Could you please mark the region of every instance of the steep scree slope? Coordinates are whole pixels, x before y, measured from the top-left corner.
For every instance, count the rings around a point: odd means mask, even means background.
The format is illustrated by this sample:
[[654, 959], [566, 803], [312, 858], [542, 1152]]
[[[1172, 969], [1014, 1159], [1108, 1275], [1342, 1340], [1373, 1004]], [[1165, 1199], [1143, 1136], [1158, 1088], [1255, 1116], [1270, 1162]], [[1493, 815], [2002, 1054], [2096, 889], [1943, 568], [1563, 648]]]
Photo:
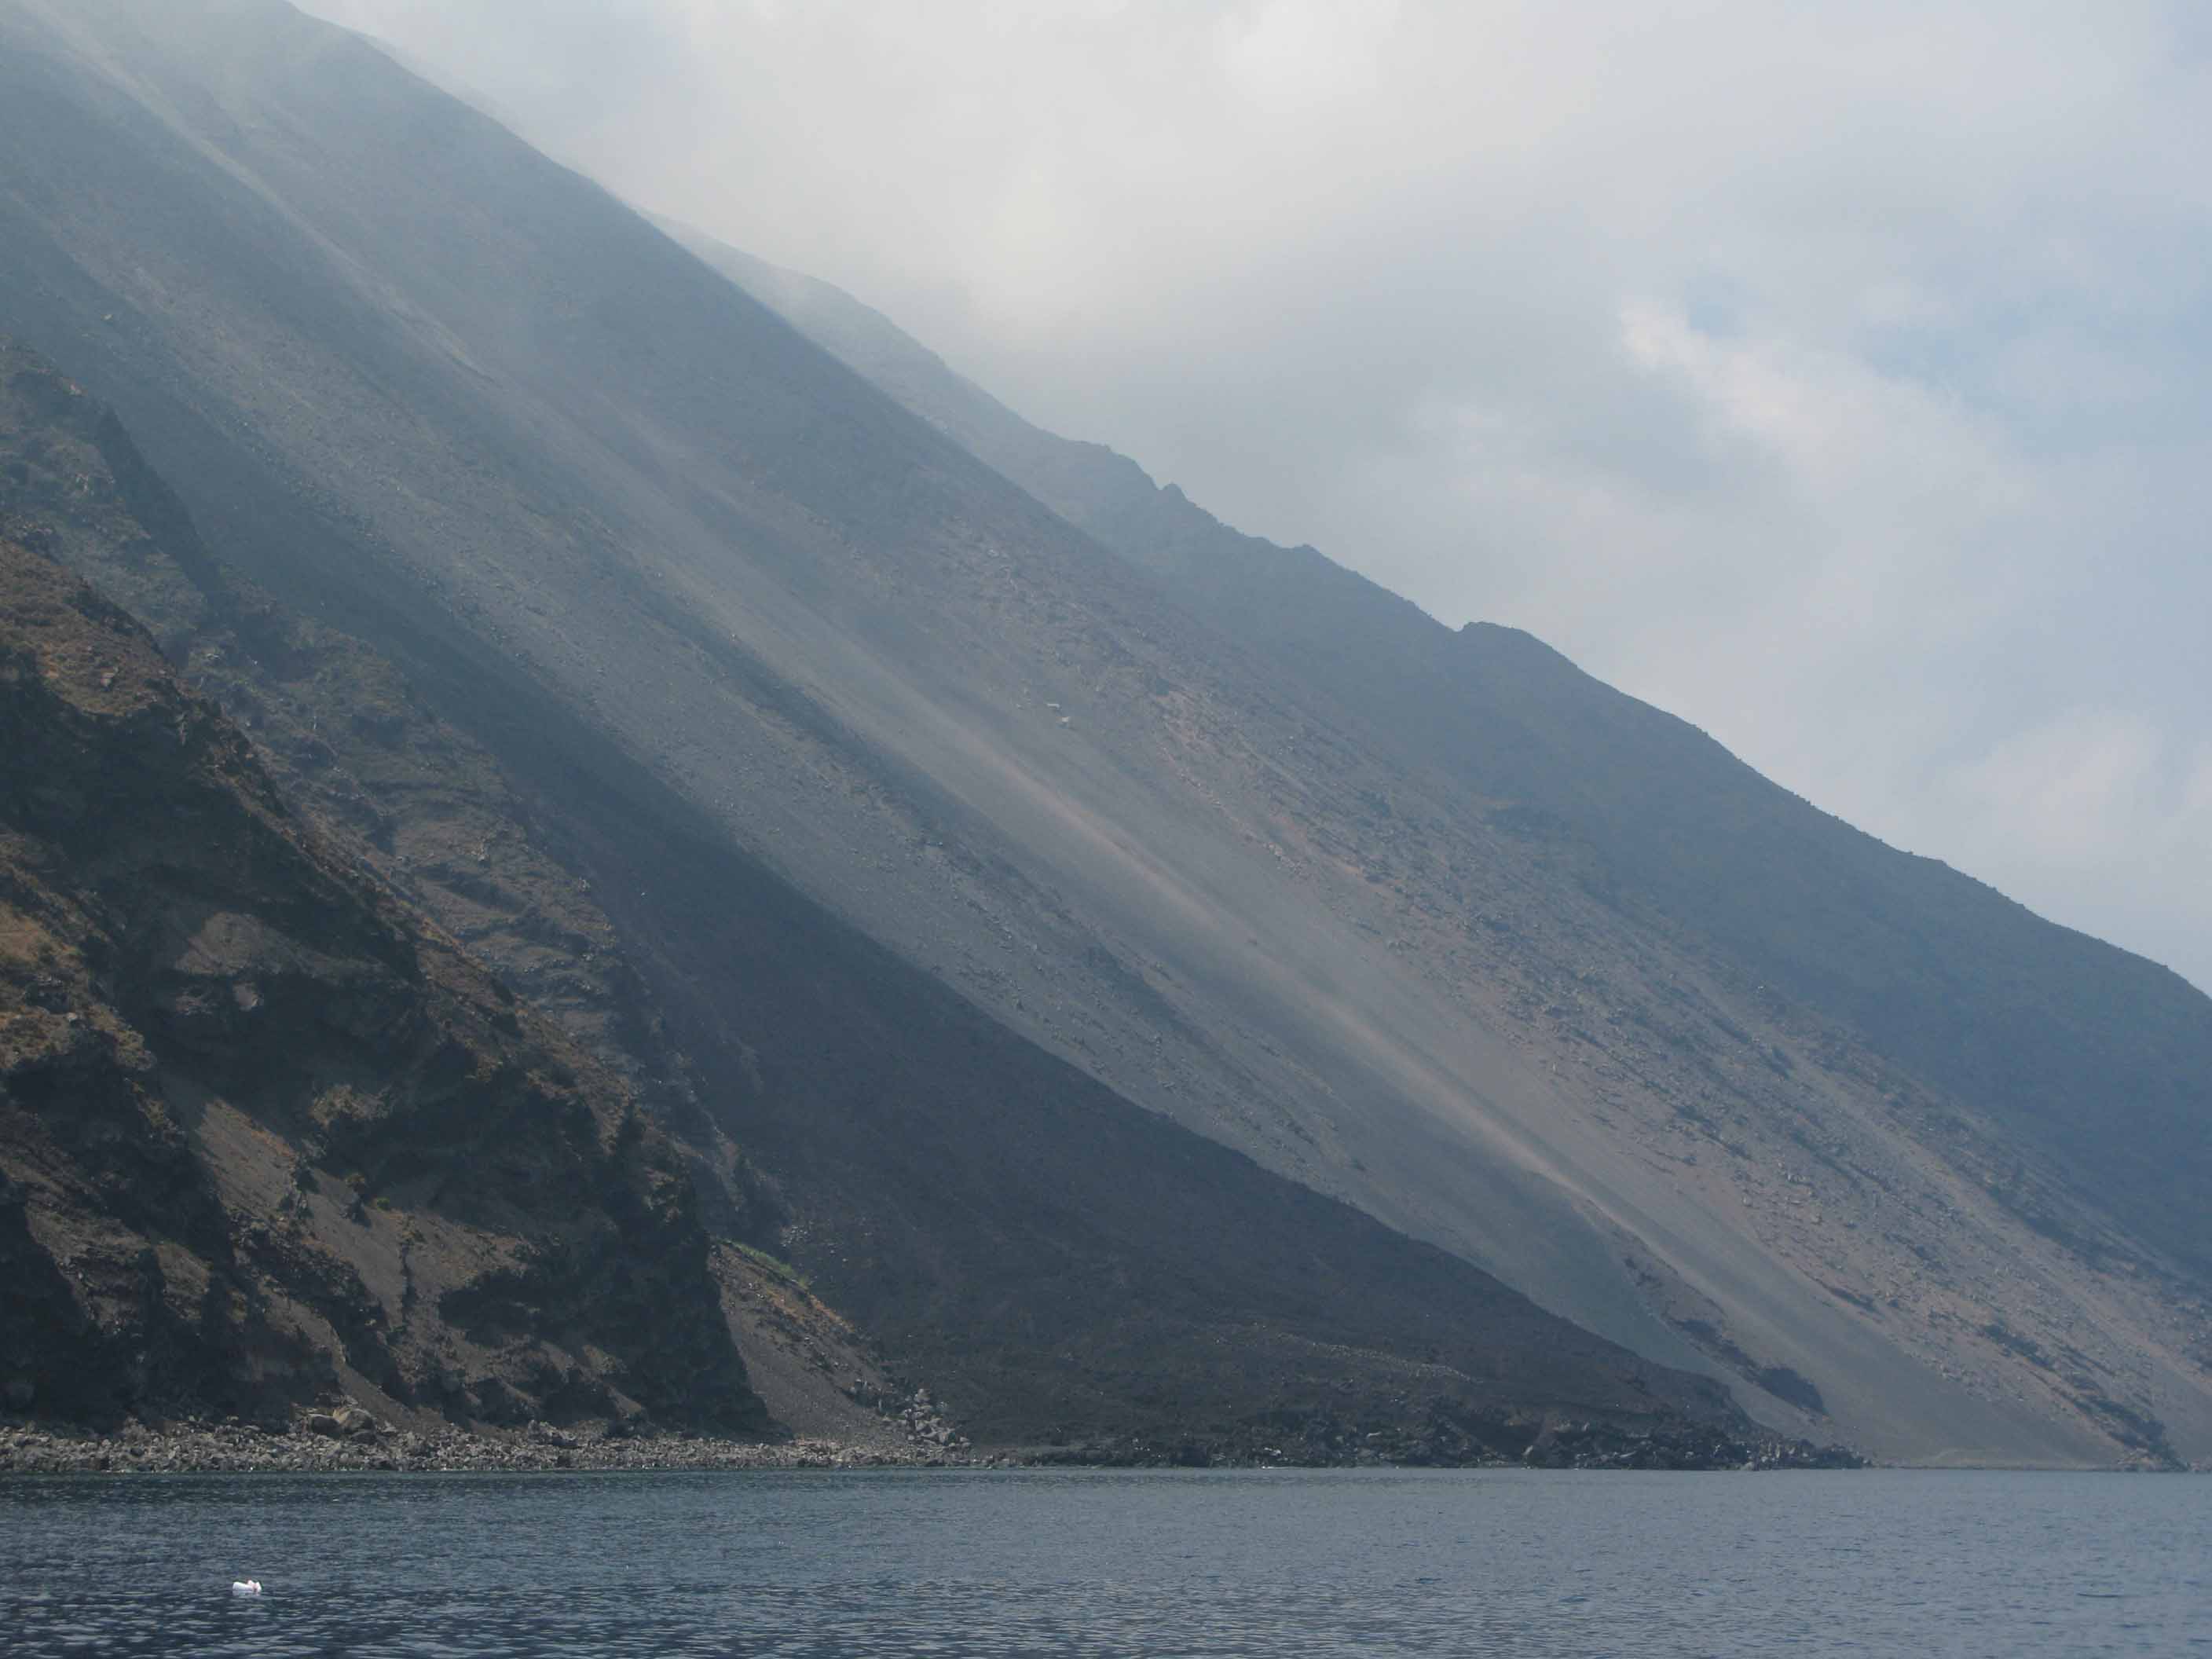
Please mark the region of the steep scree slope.
[[[216, 558], [111, 414], [33, 354], [0, 341], [0, 526], [134, 596], [194, 679], [234, 706], [278, 758], [276, 777], [355, 860], [471, 930], [508, 979], [558, 989], [563, 1021], [627, 1072], [738, 1079], [721, 1101], [647, 1077], [665, 1115], [685, 1135], [741, 1123], [748, 1157], [723, 1142], [692, 1149], [712, 1218], [795, 1255], [905, 1370], [926, 1376], [971, 1433], [988, 1441], [1254, 1455], [1286, 1442], [1306, 1455], [1346, 1455], [1362, 1444], [1436, 1458], [1519, 1452], [1562, 1414], [1660, 1432], [1669, 1455], [1706, 1456], [1711, 1436], [1745, 1426], [1713, 1383], [1648, 1365], [1544, 1314], [1479, 1272], [1126, 1104], [893, 959], [750, 863], [702, 839], [648, 780], [605, 790], [600, 816], [572, 807], [560, 846], [542, 846], [544, 816], [483, 754], [428, 712], [391, 664], [246, 590]], [[762, 1259], [718, 1244], [715, 1259], [734, 1320], [763, 1328]], [[626, 936], [592, 896], [624, 913], [691, 918], [636, 931], [645, 969], [623, 965]], [[821, 1396], [815, 1357], [801, 1340], [777, 1381]], [[635, 987], [653, 976], [684, 989], [667, 1006], [641, 1006]], [[881, 1431], [866, 1405], [846, 1400], [842, 1422]]]
[[[2030, 1143], [1819, 1013], [1764, 1010], [1739, 965], [1643, 919], [1573, 830], [1403, 752], [1374, 719], [1188, 616], [1142, 578], [599, 193], [354, 40], [264, 0], [0, 0], [0, 318], [111, 400], [215, 539], [276, 598], [365, 639], [548, 811], [566, 846], [621, 868], [643, 847], [685, 852], [592, 888], [692, 1054], [738, 1141], [757, 1142], [737, 1008], [762, 1006], [758, 858], [905, 959], [1114, 1088], [1481, 1264], [1603, 1334], [1742, 1380], [1763, 1413], [1800, 1413], [1892, 1454], [2100, 1461], [2144, 1444], [2212, 1445], [2201, 1312], [2169, 1294], [2172, 1255], [2066, 1184]], [[2016, 1166], [2042, 1224], [2101, 1252], [2050, 1244], [2001, 1196]]]
[[[1606, 952], [1620, 961], [1624, 933], [1668, 948], [1708, 975], [1705, 1034], [1677, 1019], [1654, 1026], [1634, 979], [1679, 1005], [1684, 979], [1595, 973], [1590, 939], [1516, 928], [1493, 909], [1478, 913], [1483, 927], [1513, 933], [1510, 957], [1486, 969], [1516, 986], [1505, 1014], [1608, 1107], [1625, 1078], [1675, 1101], [1679, 1125], [1780, 1175], [1787, 1208], [1856, 1175], [1788, 1085], [1793, 1052], [1876, 1093], [1911, 1139], [1905, 1161], [1947, 1164], [2013, 1222], [2012, 1240], [1974, 1261], [1940, 1194], [1896, 1191], [1869, 1213], [1910, 1256], [1856, 1265], [1860, 1291], [1882, 1285], [1941, 1334], [1942, 1365], [2057, 1367], [1989, 1285], [2026, 1229], [2093, 1316], [2109, 1316], [2112, 1288], [2149, 1279], [2148, 1322], [2189, 1368], [2203, 1369], [2207, 1218], [2195, 1196], [2212, 1171], [2212, 1002], [2165, 969], [2043, 920], [1942, 864], [1897, 853], [1765, 781], [1687, 725], [1605, 688], [1524, 634], [1483, 624], [1453, 634], [1413, 605], [1315, 553], [1241, 535], [1112, 451], [1032, 427], [876, 312], [829, 283], [772, 265], [669, 220], [662, 227], [933, 425], [1161, 581], [1179, 604], [1367, 719], [1367, 733], [1407, 766], [1443, 773], [1540, 864], [1616, 912]], [[2078, 1400], [2128, 1439], [2131, 1429], [2040, 1281], [2027, 1314], [2070, 1354]], [[1835, 1294], [1850, 1294], [1841, 1251], [1769, 1233], [1775, 1247], [1807, 1255]], [[1732, 1046], [1753, 1063], [1716, 1091], [1711, 1058]], [[1747, 1354], [1706, 1340], [1742, 1373], [1758, 1372]], [[1932, 1265], [1937, 1296], [1893, 1294], [1926, 1279]], [[1711, 1326], [1674, 1303], [1677, 1323]]]

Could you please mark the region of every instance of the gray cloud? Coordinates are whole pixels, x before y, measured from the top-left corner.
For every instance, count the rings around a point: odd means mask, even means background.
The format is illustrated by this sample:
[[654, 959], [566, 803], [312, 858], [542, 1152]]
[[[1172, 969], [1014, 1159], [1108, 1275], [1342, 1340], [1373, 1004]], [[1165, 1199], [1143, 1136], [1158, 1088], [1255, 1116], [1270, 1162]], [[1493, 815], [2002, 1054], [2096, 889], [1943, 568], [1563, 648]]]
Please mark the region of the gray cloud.
[[788, 0], [313, 0], [478, 88], [527, 132], [632, 198], [860, 293], [1045, 426], [1112, 443], [1247, 530], [1318, 545], [1454, 622], [1477, 616], [1529, 626], [1603, 677], [1694, 720], [1772, 776], [1892, 841], [1964, 866], [2044, 911], [2212, 981], [2212, 36], [2195, 6], [2139, 3], [1531, 4], [1366, 0], [986, 0], [942, 5]]

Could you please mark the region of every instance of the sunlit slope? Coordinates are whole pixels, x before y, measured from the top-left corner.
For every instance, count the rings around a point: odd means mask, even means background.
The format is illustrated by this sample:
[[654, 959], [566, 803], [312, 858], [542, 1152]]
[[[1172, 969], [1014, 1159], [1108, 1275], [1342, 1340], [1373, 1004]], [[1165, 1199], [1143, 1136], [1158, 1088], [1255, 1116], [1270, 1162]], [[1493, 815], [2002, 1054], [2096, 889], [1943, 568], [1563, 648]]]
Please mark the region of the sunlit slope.
[[[1983, 1180], [1982, 1150], [2047, 1172], [2001, 1122], [1936, 1088], [1861, 1036], [1754, 1000], [1757, 981], [1607, 884], [1586, 832], [1402, 746], [1388, 706], [1364, 708], [1208, 624], [596, 191], [347, 38], [273, 8], [17, 4], [5, 26], [0, 318], [112, 399], [208, 529], [268, 586], [372, 638], [495, 750], [619, 826], [621, 767], [682, 801], [708, 837], [750, 850], [870, 936], [1117, 1089], [1486, 1266], [1551, 1308], [1655, 1356], [1717, 1369], [1761, 1412], [1900, 1454], [2108, 1460], [2151, 1418], [2180, 1449], [2205, 1443], [2205, 1379], [2153, 1285], [2163, 1257], [2059, 1185], [2050, 1213], [2106, 1252], [2094, 1265], [2041, 1237]], [[616, 920], [642, 948], [712, 927], [716, 893], [641, 886]], [[667, 994], [680, 995], [696, 950], [664, 964]], [[1962, 1126], [1939, 1143], [1926, 1112]]]

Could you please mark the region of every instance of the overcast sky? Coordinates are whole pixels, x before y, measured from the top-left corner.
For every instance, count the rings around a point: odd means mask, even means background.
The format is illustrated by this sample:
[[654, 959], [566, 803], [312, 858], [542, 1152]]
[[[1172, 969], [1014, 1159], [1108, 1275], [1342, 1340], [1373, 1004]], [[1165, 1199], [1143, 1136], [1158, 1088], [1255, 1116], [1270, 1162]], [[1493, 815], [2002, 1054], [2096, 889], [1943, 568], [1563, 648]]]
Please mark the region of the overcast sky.
[[2120, 0], [1784, 3], [1437, 0], [308, 0], [471, 84], [529, 135], [635, 201], [853, 290], [1041, 425], [1116, 447], [1243, 530], [1317, 546], [1455, 623], [1479, 617], [1528, 627], [1607, 680], [1694, 720], [1775, 779], [1896, 844], [1950, 860], [2057, 919], [2151, 955], [2212, 987], [2212, 7]]

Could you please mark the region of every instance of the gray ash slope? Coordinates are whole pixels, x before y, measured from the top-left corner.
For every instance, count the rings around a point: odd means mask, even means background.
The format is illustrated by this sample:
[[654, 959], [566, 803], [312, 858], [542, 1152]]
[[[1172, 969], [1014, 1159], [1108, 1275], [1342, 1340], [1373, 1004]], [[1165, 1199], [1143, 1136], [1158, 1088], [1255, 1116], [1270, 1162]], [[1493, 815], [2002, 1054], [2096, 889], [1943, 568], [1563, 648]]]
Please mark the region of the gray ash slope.
[[[34, 354], [0, 341], [0, 531], [40, 548], [0, 547], [0, 646], [18, 663], [5, 715], [8, 885], [0, 902], [0, 1169], [17, 1228], [7, 1376], [46, 1413], [98, 1421], [123, 1412], [270, 1411], [338, 1390], [385, 1409], [490, 1422], [635, 1415], [666, 1426], [770, 1429], [728, 1344], [694, 1192], [718, 1222], [793, 1247], [877, 1348], [932, 1382], [985, 1443], [1073, 1447], [1117, 1457], [1256, 1455], [1272, 1445], [1324, 1459], [1382, 1444], [1438, 1462], [1516, 1456], [1571, 1419], [1670, 1460], [1741, 1456], [1752, 1427], [1716, 1383], [1649, 1364], [1541, 1311], [1480, 1271], [1129, 1104], [978, 1012], [741, 857], [702, 841], [646, 779], [599, 777], [617, 820], [507, 778], [362, 643], [295, 617], [227, 570], [112, 414]], [[653, 937], [672, 978], [711, 967], [715, 1005], [641, 1019], [626, 975], [546, 977], [535, 951], [552, 918], [616, 956], [620, 932], [574, 890], [598, 885], [661, 900]], [[687, 1064], [665, 1028], [697, 1035], [699, 1090], [645, 1091], [693, 1158], [637, 1115], [632, 1093], [441, 939], [411, 939], [386, 878], [473, 936], [509, 978], [561, 990], [565, 1023], [623, 1069]], [[176, 680], [149, 636], [62, 569], [64, 562], [131, 597], [191, 679], [246, 720], [266, 756]]]
[[[1516, 937], [1524, 1024], [1550, 1027], [1568, 1055], [1594, 1042], [1701, 1137], [1738, 1156], [1760, 1128], [1799, 1202], [1820, 1184], [1862, 1185], [1817, 1098], [1788, 1085], [1804, 1057], [1880, 1102], [1911, 1164], [1931, 1164], [2002, 1212], [2010, 1245], [1977, 1261], [1957, 1248], [1953, 1198], [1876, 1206], [1913, 1257], [1917, 1296], [1873, 1296], [1881, 1267], [1853, 1285], [1838, 1251], [1814, 1249], [1819, 1288], [1861, 1315], [1901, 1310], [1966, 1339], [1921, 1346], [2000, 1394], [2008, 1364], [2070, 1370], [2077, 1402], [2131, 1444], [2142, 1425], [2104, 1390], [2105, 1367], [2066, 1339], [2103, 1324], [2111, 1289], [2148, 1275], [2154, 1342], [2200, 1378], [2209, 1358], [2203, 1322], [2212, 1234], [2198, 1197], [2212, 1167], [2212, 1001], [2166, 968], [2051, 922], [1939, 861], [1900, 854], [1759, 776], [1699, 731], [1601, 684], [1523, 632], [1478, 623], [1456, 631], [1308, 547], [1286, 548], [1240, 533], [1110, 449], [1036, 428], [876, 311], [842, 290], [664, 219], [663, 228], [917, 414], [1159, 581], [1177, 605], [1367, 720], [1366, 731], [1403, 767], [1441, 773], [1564, 884], [1600, 897], [1623, 932], [1662, 945], [1704, 974], [1716, 1004], [1704, 1032], [1673, 1018], [1656, 1023], [1661, 1040], [1693, 1060], [1686, 1081], [1635, 1052], [1654, 1005], [1590, 966], [1589, 940]], [[1990, 1275], [2013, 1274], [2012, 1246], [2027, 1256], [2051, 1349], [2008, 1325]], [[1730, 1045], [1749, 1063], [1752, 1087], [1714, 1063]], [[2053, 1310], [2053, 1258], [2081, 1312]], [[1704, 1342], [1741, 1373], [1753, 1370], [1740, 1348]], [[1601, 1065], [1585, 1084], [1603, 1104], [1616, 1094]], [[1658, 1005], [1680, 1001], [1685, 976], [1669, 975]], [[2109, 1352], [2100, 1358], [2141, 1378], [2145, 1366]]]
[[1606, 687], [1523, 632], [1477, 623], [1454, 632], [1405, 600], [1304, 546], [1287, 548], [1238, 532], [1103, 446], [1066, 440], [1032, 427], [879, 314], [842, 291], [664, 221], [665, 228], [896, 398], [1161, 583], [1180, 605], [1358, 713], [1404, 764], [1432, 766], [1508, 805], [1529, 835], [1573, 842], [1588, 863], [1581, 879], [1601, 887], [1642, 926], [1674, 930], [1808, 1012], [1856, 1034], [1904, 1071], [1987, 1111], [2088, 1200], [2127, 1215], [2131, 1230], [2197, 1277], [2212, 1270], [2212, 1215], [2198, 1200], [2212, 1174], [2212, 1000], [2162, 966], [2051, 922], [1940, 861], [1899, 853], [1761, 777], [1694, 727]]
[[[860, 1210], [790, 1216], [780, 1243], [807, 1268], [877, 1284], [868, 1216], [902, 1215], [921, 1280], [952, 1285], [968, 1264], [927, 1243], [961, 1208], [918, 1171], [979, 1158], [976, 1071], [940, 1073], [957, 1042], [898, 1064], [841, 1040], [846, 1007], [803, 993], [819, 964], [795, 917], [837, 913], [837, 988], [905, 987], [995, 1055], [1003, 1024], [1118, 1092], [1495, 1273], [1543, 1304], [1650, 1356], [1727, 1376], [1763, 1417], [1899, 1455], [2082, 1462], [2212, 1449], [2202, 1275], [2164, 1231], [1893, 1036], [1773, 983], [1748, 953], [1695, 927], [1523, 769], [1444, 763], [1398, 731], [1430, 716], [1291, 669], [1280, 642], [1208, 623], [599, 192], [353, 40], [270, 3], [0, 4], [0, 320], [108, 398], [225, 555], [283, 603], [368, 641], [527, 799], [617, 934], [702, 1105], [764, 1166], [848, 1156], [835, 1123], [881, 1121], [868, 1091], [944, 1090], [927, 1157], [849, 1176], [882, 1185]], [[1516, 641], [1498, 672], [1540, 702], [1577, 684], [1554, 660]], [[1567, 775], [1607, 763], [1570, 720], [1547, 763]], [[759, 1103], [787, 1085], [813, 1103], [781, 1127]]]

